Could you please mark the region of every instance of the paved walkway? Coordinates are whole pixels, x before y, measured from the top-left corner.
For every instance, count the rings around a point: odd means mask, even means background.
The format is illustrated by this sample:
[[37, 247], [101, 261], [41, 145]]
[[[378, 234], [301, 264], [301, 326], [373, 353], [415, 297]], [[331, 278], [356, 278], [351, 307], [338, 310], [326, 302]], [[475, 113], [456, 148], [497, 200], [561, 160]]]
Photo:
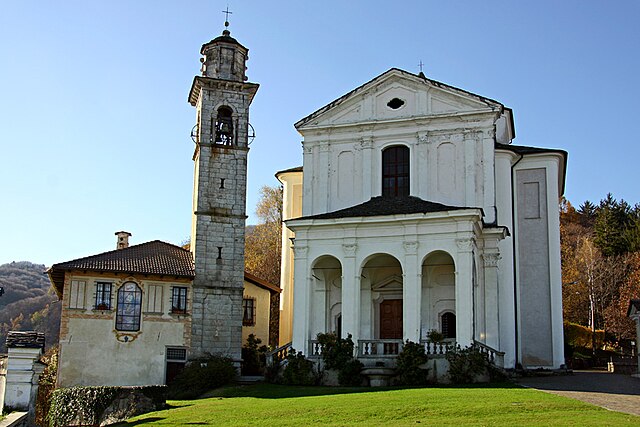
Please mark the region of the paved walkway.
[[640, 379], [625, 375], [610, 373], [606, 371], [574, 371], [573, 375], [541, 377], [530, 377], [522, 378], [517, 382], [524, 386], [533, 388], [543, 391], [572, 398], [603, 407], [610, 410], [640, 415]]

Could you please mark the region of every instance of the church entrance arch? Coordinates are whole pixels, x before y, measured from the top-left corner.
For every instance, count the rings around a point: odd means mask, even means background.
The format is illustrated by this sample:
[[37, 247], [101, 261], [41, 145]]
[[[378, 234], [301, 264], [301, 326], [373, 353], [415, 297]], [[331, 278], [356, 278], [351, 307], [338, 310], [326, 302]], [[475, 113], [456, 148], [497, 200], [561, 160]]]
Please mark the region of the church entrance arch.
[[312, 277], [314, 280], [314, 285], [312, 288], [310, 305], [311, 315], [311, 337], [315, 337], [319, 333], [334, 332], [341, 333], [342, 305], [342, 267], [340, 262], [337, 258], [330, 255], [325, 255], [316, 259], [312, 265]]
[[388, 254], [377, 254], [369, 257], [363, 265], [361, 275], [361, 337], [367, 339], [403, 339], [403, 273], [401, 265], [397, 258]]
[[421, 338], [426, 339], [429, 331], [435, 330], [443, 334], [447, 339], [454, 339], [456, 330], [455, 319], [455, 311], [456, 307], [455, 292], [456, 280], [454, 259], [446, 252], [442, 251], [435, 251], [425, 257], [422, 266], [422, 290], [421, 313]]

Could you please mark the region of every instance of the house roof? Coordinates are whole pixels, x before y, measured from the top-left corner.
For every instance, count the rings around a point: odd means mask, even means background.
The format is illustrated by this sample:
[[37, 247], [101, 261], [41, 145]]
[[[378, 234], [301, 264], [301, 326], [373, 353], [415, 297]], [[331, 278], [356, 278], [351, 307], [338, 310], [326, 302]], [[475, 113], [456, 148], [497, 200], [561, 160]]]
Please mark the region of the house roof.
[[632, 315], [632, 311], [635, 311], [635, 313], [640, 313], [640, 299], [631, 299], [629, 305], [627, 313], [627, 317]]
[[275, 173], [276, 178], [280, 175], [285, 173], [296, 172], [302, 172], [303, 170], [303, 166], [296, 166], [298, 167], [294, 167], [279, 171]]
[[246, 271], [245, 270], [244, 276], [244, 280], [262, 288], [269, 290], [269, 291], [278, 293], [282, 292], [281, 288], [278, 286], [260, 278]]
[[368, 201], [361, 204], [331, 212], [303, 217], [294, 220], [322, 219], [330, 219], [354, 217], [364, 217], [406, 214], [441, 212], [456, 210], [475, 209], [481, 208], [450, 206], [424, 200], [414, 196], [394, 198], [378, 196], [372, 198]]
[[349, 98], [357, 93], [365, 90], [379, 80], [383, 79], [388, 75], [394, 74], [401, 75], [410, 79], [453, 91], [464, 95], [469, 96], [490, 106], [499, 107], [503, 109], [507, 107], [495, 100], [481, 96], [465, 90], [437, 81], [428, 78], [422, 73], [418, 74], [414, 74], [398, 68], [392, 68], [387, 71], [379, 75], [326, 105], [300, 120], [294, 124], [295, 128], [300, 128], [315, 118], [336, 106], [342, 103]]
[[47, 271], [52, 282], [59, 296], [61, 295], [64, 283], [64, 272], [72, 270], [84, 270], [102, 272], [121, 272], [133, 274], [145, 274], [166, 275], [189, 278], [195, 278], [195, 272], [193, 258], [191, 252], [178, 246], [157, 240], [144, 243], [95, 255], [55, 264]]

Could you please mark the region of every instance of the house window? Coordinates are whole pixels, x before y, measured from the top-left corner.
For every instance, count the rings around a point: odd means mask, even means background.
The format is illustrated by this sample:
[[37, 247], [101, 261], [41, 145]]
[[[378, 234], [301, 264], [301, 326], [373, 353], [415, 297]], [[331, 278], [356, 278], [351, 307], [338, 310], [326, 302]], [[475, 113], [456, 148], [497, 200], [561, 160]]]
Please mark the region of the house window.
[[147, 288], [147, 306], [146, 311], [150, 313], [163, 313], [163, 306], [162, 302], [163, 294], [163, 285], [149, 285]]
[[171, 313], [176, 314], [186, 314], [187, 310], [187, 287], [172, 287], [172, 306]]
[[117, 290], [116, 330], [122, 331], [138, 331], [140, 328], [141, 302], [142, 298], [142, 291], [135, 282], [126, 282]]
[[243, 312], [243, 326], [254, 326], [255, 324], [256, 313], [255, 304], [255, 298], [243, 298], [243, 304], [242, 302]]
[[97, 310], [111, 310], [111, 299], [112, 283], [108, 282], [96, 282], [95, 308]]
[[409, 196], [409, 148], [405, 146], [395, 146], [385, 149], [382, 153], [382, 195], [386, 197], [405, 197]]
[[72, 280], [71, 283], [69, 295], [69, 309], [84, 309], [85, 305], [85, 297], [86, 281]]
[[445, 339], [446, 338], [456, 338], [456, 317], [454, 313], [450, 312], [444, 312], [441, 317], [441, 331]]

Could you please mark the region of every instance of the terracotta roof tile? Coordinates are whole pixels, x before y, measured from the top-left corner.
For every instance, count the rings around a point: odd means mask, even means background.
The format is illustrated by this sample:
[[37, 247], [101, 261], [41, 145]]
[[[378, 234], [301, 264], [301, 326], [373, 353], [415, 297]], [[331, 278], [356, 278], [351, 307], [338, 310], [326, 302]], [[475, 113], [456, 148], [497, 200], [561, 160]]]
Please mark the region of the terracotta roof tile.
[[193, 257], [190, 251], [174, 245], [157, 240], [144, 243], [95, 255], [55, 264], [47, 271], [59, 295], [61, 295], [64, 279], [64, 272], [70, 270], [83, 270], [103, 272], [121, 272], [135, 274], [149, 274], [164, 275], [193, 278], [195, 273]]

